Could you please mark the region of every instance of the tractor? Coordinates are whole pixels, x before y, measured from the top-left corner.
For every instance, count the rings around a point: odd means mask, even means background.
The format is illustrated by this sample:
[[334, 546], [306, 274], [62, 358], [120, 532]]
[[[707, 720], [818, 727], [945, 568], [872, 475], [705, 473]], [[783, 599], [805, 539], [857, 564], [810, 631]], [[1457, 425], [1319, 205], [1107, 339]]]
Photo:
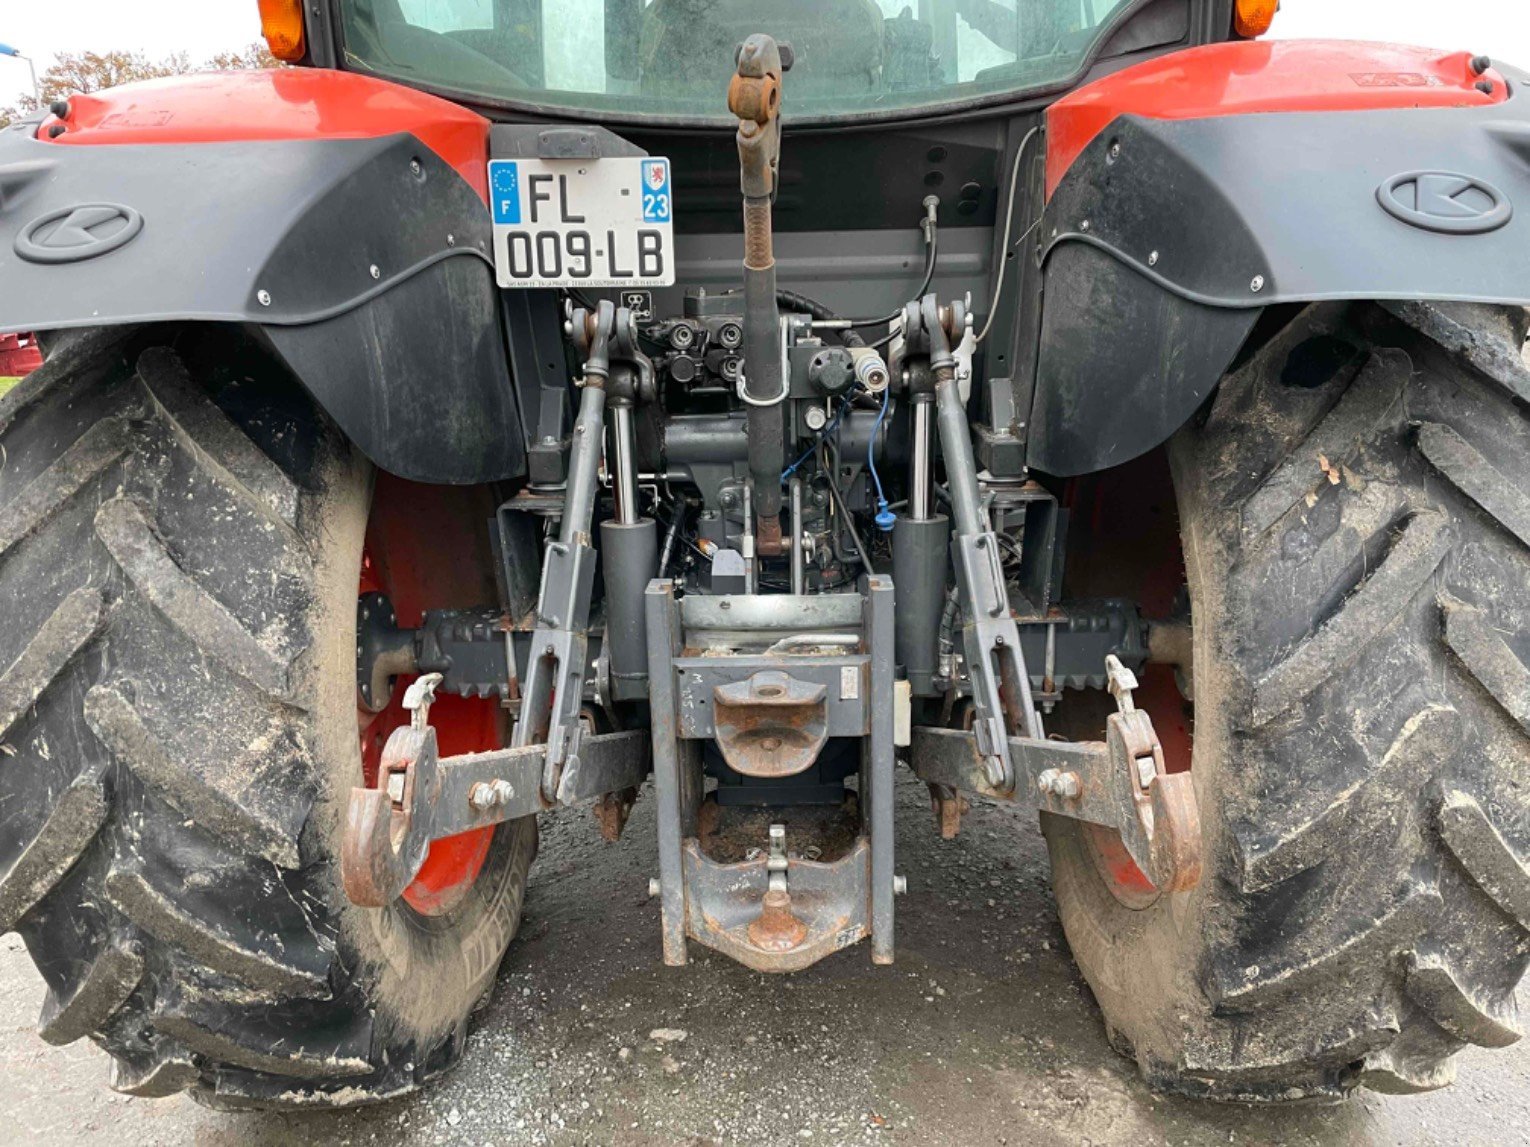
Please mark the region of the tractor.
[[658, 864], [610, 892], [656, 900], [655, 958], [677, 970], [704, 948], [768, 974], [869, 957], [865, 976], [891, 975], [904, 873], [894, 837], [894, 778], [909, 769], [944, 839], [979, 798], [1037, 811], [1066, 938], [1117, 1048], [1154, 1088], [1205, 1099], [1278, 1102], [1443, 1087], [1459, 1049], [1517, 1041], [1516, 988], [1530, 958], [1530, 275], [1530, 76], [1481, 56], [1372, 43], [1268, 40], [1273, 0], [259, 0], [275, 70], [177, 77], [67, 98], [0, 132], [0, 331], [37, 333], [46, 357], [0, 404], [0, 931], [19, 931], [47, 986], [40, 1036], [105, 1048], [115, 1090], [236, 1109], [338, 1107], [407, 1094], [452, 1067], [517, 929], [544, 811], [588, 806], [588, 831], [616, 840], [635, 801], [654, 802]]

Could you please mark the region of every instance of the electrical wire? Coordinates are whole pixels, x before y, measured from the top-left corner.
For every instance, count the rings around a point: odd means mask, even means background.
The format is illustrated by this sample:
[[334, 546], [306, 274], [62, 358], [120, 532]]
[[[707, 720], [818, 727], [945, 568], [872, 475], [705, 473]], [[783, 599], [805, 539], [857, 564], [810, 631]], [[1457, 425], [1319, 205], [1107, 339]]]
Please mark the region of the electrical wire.
[[843, 418], [851, 404], [851, 397], [848, 393], [842, 399], [838, 410], [831, 420], [817, 433], [813, 442], [808, 449], [785, 469], [782, 474], [782, 482], [785, 483], [803, 463], [809, 459], [824, 440], [837, 433]]
[[876, 489], [877, 503], [877, 512], [874, 519], [877, 528], [885, 533], [891, 531], [895, 525], [896, 517], [889, 508], [877, 470], [874, 456], [878, 436], [889, 411], [891, 403], [891, 387], [887, 386], [883, 393], [882, 405], [873, 427], [867, 451], [867, 466]]
[[[927, 245], [925, 273], [921, 285], [914, 295], [914, 299], [922, 298], [932, 283], [937, 261], [938, 234], [932, 227]], [[885, 325], [897, 321], [903, 314], [902, 306], [888, 315], [877, 318], [850, 320], [850, 327], [865, 327]]]
[[828, 455], [828, 442], [819, 444], [823, 453], [822, 464], [823, 470], [828, 482], [831, 503], [856, 547], [860, 563], [869, 575], [874, 575], [876, 571], [872, 566], [868, 550], [855, 525], [851, 513], [839, 487], [837, 477], [837, 462], [831, 464]]
[[[1010, 250], [1010, 240], [1015, 200], [1023, 157], [1032, 139], [1040, 130], [1039, 124], [1028, 131], [1017, 150], [1011, 178], [1011, 182], [1006, 209], [1004, 236], [1001, 244], [996, 286], [983, 329], [976, 337], [976, 343], [981, 344], [989, 333], [998, 311], [998, 306], [1002, 296]], [[1033, 224], [1021, 238], [1022, 243], [1037, 224]]]
[[[902, 316], [903, 310], [902, 306], [887, 315], [873, 318], [846, 319], [823, 303], [797, 292], [785, 289], [778, 289], [777, 298], [780, 303], [820, 320], [846, 322], [849, 328], [880, 326], [895, 322]], [[926, 241], [926, 255], [924, 275], [920, 286], [913, 298], [922, 298], [932, 283], [938, 260], [938, 229], [933, 224], [929, 229]], [[873, 345], [874, 348], [886, 345], [887, 340]]]

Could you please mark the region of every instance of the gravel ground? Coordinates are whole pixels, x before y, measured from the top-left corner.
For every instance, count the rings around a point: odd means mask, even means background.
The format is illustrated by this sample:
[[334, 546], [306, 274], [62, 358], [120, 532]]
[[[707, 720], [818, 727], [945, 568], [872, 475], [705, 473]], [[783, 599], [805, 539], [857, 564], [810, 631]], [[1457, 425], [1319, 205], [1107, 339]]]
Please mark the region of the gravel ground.
[[31, 1026], [44, 992], [17, 935], [0, 941], [0, 1067], [11, 1089], [0, 1140], [30, 1144], [194, 1144], [211, 1147], [299, 1142], [442, 1144], [977, 1144], [1130, 1143], [1453, 1144], [1530, 1143], [1530, 1052], [1466, 1053], [1457, 1087], [1413, 1100], [1367, 1095], [1344, 1105], [1275, 1110], [1204, 1105], [1156, 1097], [1140, 1084], [1132, 1066], [1109, 1051], [1095, 1005], [1070, 961], [1048, 886], [1045, 850], [1031, 814], [978, 803], [954, 843], [935, 838], [921, 787], [906, 777], [899, 790], [900, 863], [911, 889], [901, 901], [897, 965], [875, 969], [863, 944], [790, 978], [766, 978], [701, 950], [684, 970], [660, 964], [657, 905], [643, 894], [656, 866], [652, 801], [641, 801], [622, 842], [604, 846], [587, 814], [565, 813], [545, 820], [543, 848], [532, 875], [525, 923], [458, 1070], [427, 1094], [354, 1113], [294, 1116], [218, 1115], [188, 1100], [136, 1101], [107, 1091], [105, 1055], [88, 1043], [57, 1050], [41, 1042]]

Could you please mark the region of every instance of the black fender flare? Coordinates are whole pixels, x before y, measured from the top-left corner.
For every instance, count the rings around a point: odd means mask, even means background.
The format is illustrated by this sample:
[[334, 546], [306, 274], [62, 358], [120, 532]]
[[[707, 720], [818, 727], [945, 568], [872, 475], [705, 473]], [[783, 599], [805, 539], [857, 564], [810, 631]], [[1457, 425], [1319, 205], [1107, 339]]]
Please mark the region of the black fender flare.
[[[1119, 465], [1165, 442], [1211, 394], [1268, 305], [1349, 299], [1455, 301], [1523, 305], [1530, 299], [1530, 78], [1504, 67], [1512, 97], [1490, 107], [1265, 113], [1176, 120], [1120, 115], [1085, 147], [1055, 188], [1040, 225], [1044, 296], [1027, 464], [1045, 473], [1066, 477]], [[1456, 191], [1465, 208], [1455, 220], [1415, 210], [1420, 178], [1461, 181], [1427, 186], [1424, 199], [1439, 208], [1438, 193]]]
[[[407, 479], [444, 483], [475, 483], [524, 476], [527, 457], [493, 273], [490, 214], [481, 197], [459, 172], [408, 131], [376, 137], [64, 146], [38, 139], [36, 120], [0, 132], [0, 332], [184, 321], [245, 324], [260, 334], [356, 446], [380, 467]], [[66, 249], [51, 235], [77, 211], [94, 207], [102, 242]]]

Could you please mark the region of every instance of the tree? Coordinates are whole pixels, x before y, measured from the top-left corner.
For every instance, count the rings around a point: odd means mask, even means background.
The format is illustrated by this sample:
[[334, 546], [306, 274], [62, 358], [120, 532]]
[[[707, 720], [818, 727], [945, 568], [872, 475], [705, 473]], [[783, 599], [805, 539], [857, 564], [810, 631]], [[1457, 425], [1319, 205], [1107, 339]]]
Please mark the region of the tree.
[[140, 52], [97, 52], [60, 53], [51, 67], [39, 77], [38, 86], [41, 103], [32, 94], [22, 95], [14, 106], [0, 108], [0, 128], [54, 101], [78, 94], [94, 92], [127, 83], [204, 70], [243, 70], [278, 66], [263, 42], [255, 42], [242, 49], [218, 54], [199, 66], [193, 66], [186, 52], [175, 53], [156, 60]]
[[220, 53], [210, 58], [204, 66], [204, 70], [232, 71], [237, 70], [267, 69], [282, 66], [269, 51], [265, 42], [261, 40], [250, 44], [242, 50]]

